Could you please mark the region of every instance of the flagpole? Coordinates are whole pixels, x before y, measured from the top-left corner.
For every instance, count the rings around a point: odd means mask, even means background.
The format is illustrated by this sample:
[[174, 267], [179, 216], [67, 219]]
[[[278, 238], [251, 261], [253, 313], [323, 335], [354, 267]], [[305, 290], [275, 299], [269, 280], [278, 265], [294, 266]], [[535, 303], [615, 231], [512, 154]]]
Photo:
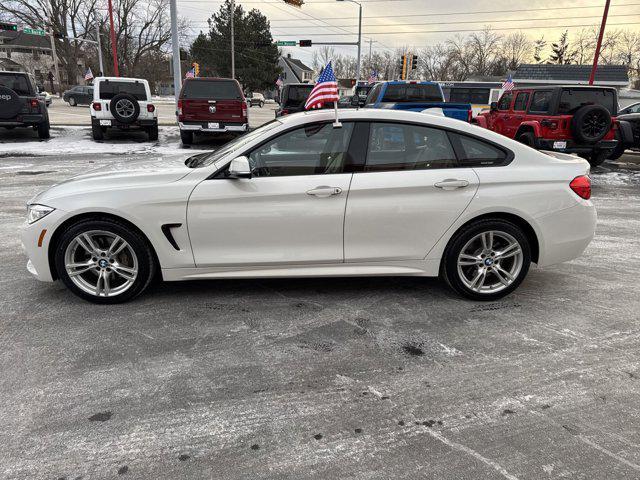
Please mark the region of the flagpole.
[[335, 120], [333, 124], [333, 127], [336, 128], [341, 128], [342, 126], [341, 122], [339, 121], [338, 114], [338, 108], [337, 101], [332, 102], [334, 103]]

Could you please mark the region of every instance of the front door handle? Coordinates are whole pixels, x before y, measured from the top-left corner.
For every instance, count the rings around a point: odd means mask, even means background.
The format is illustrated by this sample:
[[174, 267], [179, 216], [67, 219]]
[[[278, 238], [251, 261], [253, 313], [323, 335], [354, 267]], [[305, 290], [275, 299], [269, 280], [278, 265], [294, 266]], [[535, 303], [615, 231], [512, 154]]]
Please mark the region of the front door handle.
[[466, 187], [470, 184], [467, 180], [451, 179], [446, 179], [442, 181], [435, 183], [435, 187], [440, 188], [444, 190], [454, 190], [458, 188], [462, 188]]
[[339, 195], [342, 191], [342, 189], [338, 187], [324, 186], [319, 186], [315, 188], [307, 191], [307, 194], [323, 198], [335, 195]]

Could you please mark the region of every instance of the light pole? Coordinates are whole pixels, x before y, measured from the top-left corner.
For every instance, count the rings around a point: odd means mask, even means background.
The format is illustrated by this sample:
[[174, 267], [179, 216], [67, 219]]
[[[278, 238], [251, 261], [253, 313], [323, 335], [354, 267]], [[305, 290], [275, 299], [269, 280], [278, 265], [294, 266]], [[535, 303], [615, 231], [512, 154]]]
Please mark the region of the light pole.
[[171, 35], [172, 42], [173, 64], [174, 95], [176, 103], [178, 102], [180, 93], [182, 80], [181, 73], [180, 48], [179, 43], [177, 21], [177, 11], [176, 0], [170, 0], [170, 7]]
[[231, 59], [231, 78], [235, 80], [235, 59], [234, 36], [234, 23], [235, 5], [235, 1], [231, 0], [230, 5], [231, 10], [230, 17], [230, 37]]
[[361, 41], [362, 19], [362, 4], [354, 0], [335, 0], [341, 2], [348, 2], [356, 4], [359, 6], [359, 16], [358, 35], [357, 48], [358, 46], [357, 55], [357, 61], [356, 82], [356, 86], [360, 79], [360, 74], [361, 52]]

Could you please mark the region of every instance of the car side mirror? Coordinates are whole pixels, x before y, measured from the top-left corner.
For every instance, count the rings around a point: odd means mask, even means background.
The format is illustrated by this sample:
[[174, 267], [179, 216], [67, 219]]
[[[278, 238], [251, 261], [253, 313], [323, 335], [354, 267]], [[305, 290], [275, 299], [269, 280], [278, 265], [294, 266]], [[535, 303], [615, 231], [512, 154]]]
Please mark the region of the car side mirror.
[[498, 106], [497, 102], [491, 102], [490, 105], [490, 111], [493, 112], [497, 111], [498, 107]]
[[248, 158], [245, 156], [241, 156], [232, 160], [229, 167], [227, 178], [232, 178], [236, 179], [241, 178], [251, 178], [252, 174]]

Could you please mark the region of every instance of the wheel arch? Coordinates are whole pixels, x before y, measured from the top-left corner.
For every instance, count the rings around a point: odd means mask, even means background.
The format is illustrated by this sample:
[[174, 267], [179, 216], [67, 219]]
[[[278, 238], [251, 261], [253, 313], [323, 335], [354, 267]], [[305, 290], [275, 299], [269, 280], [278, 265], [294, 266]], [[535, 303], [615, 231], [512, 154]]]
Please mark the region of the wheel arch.
[[519, 126], [514, 138], [518, 140], [518, 137], [524, 133], [529, 132], [533, 133], [537, 139], [540, 135], [539, 126], [534, 122], [524, 122]]
[[155, 249], [148, 236], [138, 227], [130, 221], [120, 216], [111, 213], [99, 212], [84, 212], [73, 216], [63, 221], [54, 231], [49, 242], [47, 255], [50, 272], [53, 280], [58, 280], [59, 276], [55, 264], [55, 252], [61, 237], [66, 228], [76, 223], [86, 220], [110, 220], [119, 222], [141, 235], [146, 242], [152, 253], [154, 261], [156, 265], [156, 273], [161, 276], [161, 271], [159, 259]]
[[457, 228], [449, 237], [441, 258], [441, 268], [446, 255], [445, 254], [456, 236], [461, 230], [471, 224], [480, 220], [504, 220], [514, 224], [522, 229], [530, 244], [531, 250], [531, 261], [536, 264], [539, 260], [540, 250], [540, 243], [536, 232], [530, 223], [520, 216], [513, 213], [503, 212], [489, 212], [474, 217], [468, 220]]

